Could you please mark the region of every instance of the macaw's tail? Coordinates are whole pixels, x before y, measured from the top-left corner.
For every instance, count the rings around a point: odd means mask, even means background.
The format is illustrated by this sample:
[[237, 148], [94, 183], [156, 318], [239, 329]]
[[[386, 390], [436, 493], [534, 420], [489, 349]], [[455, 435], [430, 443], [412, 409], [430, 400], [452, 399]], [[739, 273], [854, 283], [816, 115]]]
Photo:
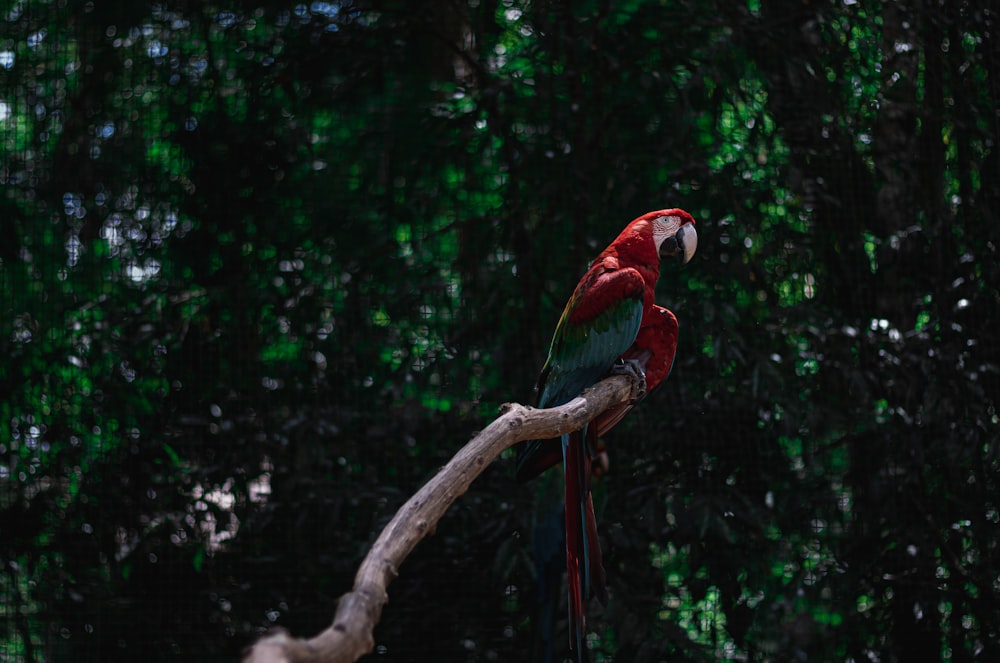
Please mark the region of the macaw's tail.
[[555, 649], [555, 627], [558, 617], [565, 565], [564, 474], [562, 466], [543, 474], [538, 480], [532, 512], [532, 551], [535, 564], [537, 591], [536, 615], [533, 620], [534, 631], [532, 663], [553, 663]]
[[563, 436], [563, 449], [565, 472], [565, 512], [568, 600], [568, 611], [570, 647], [576, 651], [578, 661], [583, 661], [585, 657], [583, 642], [586, 625], [586, 603], [591, 596], [596, 596], [606, 605], [608, 598], [605, 575], [597, 533], [596, 522], [590, 490], [591, 461], [589, 449], [596, 447], [596, 429], [589, 427], [582, 431]]

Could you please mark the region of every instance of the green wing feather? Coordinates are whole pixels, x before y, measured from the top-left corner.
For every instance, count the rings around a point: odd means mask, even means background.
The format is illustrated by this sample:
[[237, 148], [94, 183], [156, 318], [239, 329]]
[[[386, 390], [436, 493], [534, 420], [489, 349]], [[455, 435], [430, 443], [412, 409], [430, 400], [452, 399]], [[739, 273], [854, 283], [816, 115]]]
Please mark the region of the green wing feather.
[[632, 268], [606, 270], [598, 264], [582, 280], [564, 310], [553, 337], [548, 357], [539, 380], [538, 407], [552, 407], [567, 402], [601, 378], [634, 341], [642, 319], [645, 284], [640, 274]]
[[[536, 391], [536, 406], [541, 408], [558, 406], [571, 400], [603, 377], [617, 360], [634, 342], [642, 320], [645, 283], [638, 271], [629, 268], [609, 270], [597, 262], [579, 283], [564, 310], [554, 333], [547, 360], [539, 376]], [[545, 440], [524, 441], [518, 448], [517, 477], [522, 481], [532, 478], [542, 471], [563, 460], [563, 450], [559, 438]]]

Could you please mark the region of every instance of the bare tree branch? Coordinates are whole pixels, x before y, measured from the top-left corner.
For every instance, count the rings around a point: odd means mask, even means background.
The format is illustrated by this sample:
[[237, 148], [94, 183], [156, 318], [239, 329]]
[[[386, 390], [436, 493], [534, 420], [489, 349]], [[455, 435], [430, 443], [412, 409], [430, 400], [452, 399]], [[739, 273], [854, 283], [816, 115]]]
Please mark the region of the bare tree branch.
[[404, 504], [381, 533], [357, 571], [353, 590], [340, 598], [332, 625], [311, 639], [297, 639], [280, 628], [258, 640], [246, 653], [243, 663], [330, 663], [353, 662], [374, 649], [373, 630], [388, 599], [387, 587], [398, 574], [399, 567], [421, 539], [433, 531], [441, 517], [456, 499], [466, 492], [471, 483], [505, 449], [522, 440], [554, 437], [579, 429], [604, 411], [638, 396], [638, 386], [627, 375], [615, 375], [604, 380], [568, 404], [548, 409], [537, 409], [510, 403], [501, 406], [501, 415], [460, 450], [443, 469]]

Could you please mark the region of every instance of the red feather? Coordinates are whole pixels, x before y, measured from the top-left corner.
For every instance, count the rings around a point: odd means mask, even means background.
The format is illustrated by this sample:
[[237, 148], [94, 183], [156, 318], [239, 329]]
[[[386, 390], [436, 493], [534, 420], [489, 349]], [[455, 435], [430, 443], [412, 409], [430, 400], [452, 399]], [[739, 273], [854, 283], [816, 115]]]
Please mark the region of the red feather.
[[568, 602], [568, 629], [571, 647], [579, 653], [579, 660], [583, 658], [583, 640], [586, 629], [586, 602], [594, 594], [606, 605], [608, 598], [606, 579], [598, 537], [596, 521], [590, 489], [591, 459], [590, 443], [596, 444], [596, 436], [589, 432], [585, 443], [581, 431], [569, 434], [565, 455], [565, 514]]
[[[622, 359], [638, 361], [645, 371], [646, 393], [651, 393], [666, 380], [671, 370], [676, 350], [679, 328], [676, 318], [672, 312], [662, 307], [654, 305], [649, 313], [645, 314], [634, 344], [622, 355]], [[602, 436], [612, 429], [637, 403], [627, 403], [599, 415], [594, 421], [598, 436]]]
[[565, 309], [567, 322], [576, 325], [586, 325], [599, 315], [604, 313], [622, 301], [631, 298], [638, 299], [641, 292], [644, 302], [649, 288], [648, 283], [640, 271], [632, 268], [622, 267], [620, 261], [609, 256], [599, 262], [595, 261], [576, 287]]
[[[647, 213], [631, 222], [609, 246], [594, 260], [569, 299], [554, 333], [549, 355], [538, 381], [538, 407], [549, 407], [564, 403], [588, 387], [618, 360], [636, 361], [645, 373], [647, 394], [664, 381], [670, 372], [677, 343], [678, 325], [673, 313], [653, 303], [659, 272], [661, 250], [672, 256], [682, 250], [687, 261], [693, 253], [697, 239], [692, 227], [685, 247], [679, 228], [694, 221], [686, 211], [671, 209]], [[584, 636], [586, 628], [586, 603], [592, 595], [607, 603], [608, 595], [590, 487], [591, 460], [598, 452], [598, 438], [619, 422], [636, 403], [627, 403], [601, 415], [582, 430], [556, 439], [525, 442], [518, 463], [518, 479], [526, 480], [562, 459], [565, 471], [565, 524], [570, 644], [580, 661], [584, 659]]]

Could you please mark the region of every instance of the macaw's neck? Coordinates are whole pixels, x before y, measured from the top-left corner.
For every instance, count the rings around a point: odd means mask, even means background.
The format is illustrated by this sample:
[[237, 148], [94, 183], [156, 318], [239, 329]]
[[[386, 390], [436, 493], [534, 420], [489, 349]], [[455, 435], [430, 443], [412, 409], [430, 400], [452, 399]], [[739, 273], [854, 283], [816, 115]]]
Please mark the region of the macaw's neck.
[[615, 258], [621, 268], [631, 267], [639, 271], [647, 286], [646, 300], [645, 304], [647, 308], [652, 305], [652, 294], [659, 276], [660, 259], [657, 250], [652, 231], [652, 225], [648, 220], [640, 219], [627, 226], [613, 242], [596, 258], [592, 264], [596, 264], [603, 261], [609, 257]]

